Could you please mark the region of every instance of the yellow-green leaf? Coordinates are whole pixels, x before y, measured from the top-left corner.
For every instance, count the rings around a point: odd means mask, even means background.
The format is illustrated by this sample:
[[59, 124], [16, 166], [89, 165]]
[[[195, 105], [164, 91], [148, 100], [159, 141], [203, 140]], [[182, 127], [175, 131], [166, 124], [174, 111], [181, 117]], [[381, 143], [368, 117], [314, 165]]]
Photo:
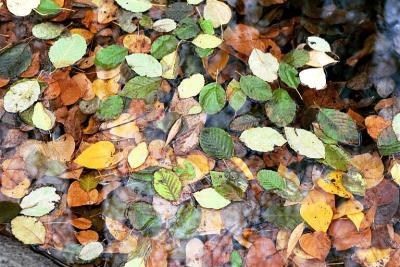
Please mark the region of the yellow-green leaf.
[[113, 158], [115, 150], [113, 143], [106, 141], [101, 141], [91, 145], [82, 152], [74, 161], [76, 163], [87, 168], [94, 169], [103, 169], [109, 167], [113, 162]]
[[219, 46], [223, 41], [223, 40], [213, 35], [207, 34], [199, 34], [192, 42], [193, 44], [200, 48], [205, 49], [215, 48]]
[[133, 149], [132, 149], [128, 156], [128, 162], [131, 168], [137, 168], [143, 164], [146, 160], [147, 156], [148, 158], [149, 152], [147, 146], [148, 145], [144, 142], [143, 142], [139, 144]]
[[43, 244], [45, 240], [46, 231], [43, 223], [36, 218], [32, 217], [24, 216], [18, 216], [11, 221], [11, 229], [14, 236], [19, 240], [25, 244]]

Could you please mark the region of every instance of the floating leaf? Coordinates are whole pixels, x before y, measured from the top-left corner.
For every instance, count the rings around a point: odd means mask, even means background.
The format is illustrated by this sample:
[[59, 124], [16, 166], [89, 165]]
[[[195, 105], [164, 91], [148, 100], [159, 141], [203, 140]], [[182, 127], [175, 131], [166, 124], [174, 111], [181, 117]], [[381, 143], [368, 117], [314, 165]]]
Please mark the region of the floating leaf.
[[278, 172], [277, 172], [270, 170], [260, 170], [257, 174], [257, 179], [261, 185], [265, 190], [271, 190], [273, 189], [284, 190], [286, 186], [284, 178], [281, 177]]
[[5, 78], [14, 78], [19, 76], [22, 72], [26, 71], [31, 64], [32, 60], [32, 53], [29, 44], [23, 43], [14, 46], [10, 48], [4, 50], [0, 55], [0, 77]]
[[14, 236], [19, 240], [25, 244], [42, 244], [45, 242], [46, 230], [42, 222], [37, 220], [37, 218], [25, 216], [19, 216], [14, 218], [11, 222], [11, 230]]
[[39, 129], [47, 131], [53, 128], [55, 121], [55, 116], [49, 110], [45, 109], [42, 103], [38, 102], [39, 103], [36, 103], [33, 110], [32, 119], [32, 123], [33, 123], [35, 127], [39, 128]]
[[192, 42], [194, 45], [200, 48], [205, 49], [210, 49], [218, 47], [223, 41], [223, 40], [213, 35], [207, 34], [199, 34]]
[[322, 109], [318, 112], [317, 121], [324, 133], [329, 137], [339, 142], [350, 144], [359, 144], [359, 135], [356, 124], [348, 114], [338, 111], [334, 109]]
[[60, 24], [57, 24], [49, 22], [43, 22], [45, 23], [36, 24], [32, 29], [32, 34], [37, 38], [45, 40], [50, 40], [59, 37], [64, 30], [65, 29], [64, 25]]
[[113, 143], [106, 141], [100, 141], [91, 145], [82, 152], [74, 161], [76, 163], [87, 168], [94, 169], [103, 169], [109, 167], [113, 162], [113, 157], [115, 150]]
[[81, 249], [81, 250], [79, 254], [79, 258], [82, 260], [86, 261], [90, 261], [100, 256], [103, 251], [103, 245], [99, 242], [91, 242], [87, 244]]
[[316, 135], [311, 132], [307, 131], [303, 129], [298, 129], [289, 127], [285, 127], [285, 133], [288, 143], [293, 150], [302, 155], [306, 156], [310, 158], [325, 158], [325, 148], [324, 144], [320, 141]]
[[188, 77], [190, 78], [183, 79], [178, 88], [179, 97], [182, 98], [187, 98], [195, 96], [199, 94], [205, 83], [205, 80], [203, 75], [199, 73], [198, 73]]
[[128, 64], [137, 74], [141, 76], [154, 77], [160, 77], [162, 74], [162, 67], [160, 63], [153, 56], [141, 53], [137, 53], [126, 56], [126, 59]]
[[292, 122], [296, 115], [296, 107], [297, 107], [295, 102], [285, 90], [279, 88], [273, 91], [273, 95], [271, 100], [267, 102], [265, 107], [268, 118], [279, 127], [283, 127], [287, 125]]
[[72, 65], [82, 58], [85, 54], [87, 48], [86, 41], [81, 35], [77, 34], [73, 34], [69, 37], [63, 37], [57, 40], [50, 48], [49, 53], [49, 57], [55, 68], [61, 68], [66, 67]]
[[221, 209], [225, 207], [231, 203], [230, 200], [226, 199], [218, 193], [215, 189], [211, 188], [207, 188], [202, 190], [195, 193], [194, 192], [194, 197], [201, 207], [205, 208], [216, 209]]
[[37, 80], [26, 80], [13, 84], [7, 92], [4, 97], [4, 108], [6, 111], [14, 113], [23, 111], [29, 108], [33, 103], [37, 101], [41, 91], [39, 83]]
[[264, 152], [268, 152], [273, 151], [275, 146], [281, 146], [286, 143], [286, 139], [278, 132], [274, 129], [269, 127], [256, 127], [258, 128], [253, 128], [246, 130], [241, 134], [240, 139], [249, 148], [255, 151]]
[[122, 96], [135, 99], [143, 99], [147, 100], [152, 98], [156, 92], [160, 85], [161, 80], [158, 78], [152, 78], [137, 76], [128, 81], [123, 89], [120, 94]]
[[206, 128], [201, 131], [200, 137], [200, 145], [203, 151], [209, 155], [216, 158], [221, 159], [230, 159], [233, 155], [234, 151], [233, 146], [233, 141], [231, 137], [228, 133], [223, 130], [219, 128]]
[[95, 60], [95, 64], [103, 69], [108, 70], [115, 68], [123, 62], [128, 54], [128, 49], [124, 47], [117, 45], [111, 45], [107, 47], [100, 50], [96, 53]]
[[240, 87], [243, 92], [250, 98], [254, 100], [262, 101], [266, 101], [272, 98], [272, 91], [270, 86], [266, 82], [259, 78], [255, 76], [249, 75], [245, 76], [240, 77]]
[[42, 187], [32, 191], [26, 196], [21, 201], [20, 205], [22, 209], [21, 213], [28, 216], [32, 216], [39, 217], [47, 214], [55, 208], [55, 204], [60, 200], [60, 196], [56, 192], [56, 188], [47, 186], [49, 187]]
[[307, 223], [309, 225], [316, 231], [326, 232], [332, 220], [333, 212], [330, 206], [324, 202], [321, 201], [313, 203], [306, 202], [302, 204], [300, 209], [300, 213], [302, 217]]
[[217, 113], [222, 110], [222, 109], [225, 105], [226, 99], [226, 95], [224, 90], [220, 84], [216, 83], [210, 83], [203, 87], [200, 92], [199, 99], [200, 104], [203, 109], [209, 114], [213, 114]]
[[128, 156], [128, 162], [130, 167], [133, 168], [137, 168], [141, 166], [146, 160], [149, 154], [149, 152], [147, 148], [147, 144], [145, 142], [141, 142], [133, 149], [131, 151]]
[[278, 60], [270, 53], [263, 53], [260, 49], [254, 48], [248, 60], [249, 66], [253, 74], [264, 81], [271, 82], [275, 81], [278, 77], [277, 72], [278, 74], [279, 65]]
[[7, 8], [10, 12], [16, 16], [28, 16], [32, 11], [34, 9], [38, 7], [40, 3], [40, 0], [31, 0], [27, 2], [28, 1], [22, 0], [7, 0], [6, 2]]
[[152, 4], [151, 1], [147, 0], [116, 0], [117, 3], [123, 8], [129, 11], [134, 12], [144, 12], [152, 8]]
[[165, 169], [162, 169], [154, 173], [154, 187], [157, 193], [162, 197], [166, 199], [171, 201], [175, 201], [179, 199], [182, 188], [182, 185], [179, 179], [179, 178], [173, 171]]
[[223, 2], [215, 0], [207, 0], [207, 3], [204, 8], [204, 18], [211, 21], [215, 29], [216, 28], [217, 28], [228, 23], [231, 19], [232, 15], [232, 12], [228, 5]]
[[178, 41], [173, 35], [163, 35], [156, 39], [153, 43], [151, 47], [151, 54], [154, 58], [159, 59], [160, 59], [176, 50], [177, 49]]

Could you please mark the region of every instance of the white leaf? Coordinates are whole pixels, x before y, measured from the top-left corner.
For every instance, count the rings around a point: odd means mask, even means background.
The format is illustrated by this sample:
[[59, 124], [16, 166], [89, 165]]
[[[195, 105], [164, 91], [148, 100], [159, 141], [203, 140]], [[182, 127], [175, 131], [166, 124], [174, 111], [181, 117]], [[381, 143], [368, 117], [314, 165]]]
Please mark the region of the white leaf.
[[263, 53], [261, 50], [254, 48], [248, 60], [249, 66], [254, 75], [265, 81], [270, 82], [272, 82], [278, 78], [279, 63], [277, 59], [270, 53]]
[[140, 53], [137, 53], [126, 56], [126, 59], [128, 64], [135, 72], [141, 76], [154, 77], [160, 77], [162, 74], [162, 65], [153, 56], [146, 54]]
[[177, 26], [176, 22], [174, 20], [166, 18], [167, 19], [163, 19], [157, 20], [157, 21], [153, 23], [153, 28], [155, 31], [162, 32], [169, 32], [174, 30]]
[[39, 217], [47, 214], [55, 208], [55, 204], [60, 200], [60, 196], [56, 193], [56, 189], [53, 187], [42, 187], [32, 191], [26, 196], [21, 201], [20, 205], [22, 209], [21, 213], [28, 216], [32, 216]]
[[40, 0], [7, 0], [6, 4], [9, 11], [16, 16], [26, 16], [30, 14], [34, 8], [37, 8], [40, 4]]
[[125, 263], [124, 267], [145, 267], [145, 259], [142, 257], [134, 257], [134, 258]]
[[203, 49], [215, 48], [219, 46], [223, 41], [223, 40], [213, 35], [207, 34], [200, 34], [191, 42], [195, 45]]
[[204, 1], [205, 0], [187, 0], [187, 3], [191, 5], [197, 5]]
[[232, 13], [230, 7], [226, 4], [220, 1], [214, 0], [208, 0], [204, 8], [204, 18], [211, 21], [213, 25], [214, 28], [218, 28], [222, 25], [229, 23], [232, 17]]
[[392, 127], [394, 132], [395, 132], [397, 139], [398, 140], [400, 141], [400, 113], [396, 115], [395, 115], [392, 122]]
[[204, 262], [203, 257], [205, 253], [204, 244], [201, 240], [197, 238], [193, 238], [187, 243], [185, 249], [186, 253], [186, 260], [185, 265], [188, 267], [203, 267], [204, 265], [203, 260]]
[[331, 52], [331, 48], [329, 43], [325, 40], [322, 38], [315, 36], [311, 36], [307, 38], [307, 43], [312, 49], [323, 52]]
[[87, 244], [80, 250], [79, 257], [81, 260], [88, 261], [92, 260], [98, 257], [103, 251], [103, 247], [101, 243], [99, 242], [91, 242]]
[[204, 208], [217, 209], [221, 209], [225, 207], [231, 203], [231, 201], [225, 198], [220, 194], [213, 188], [206, 188], [193, 194], [196, 200], [199, 204], [200, 206]]
[[309, 52], [310, 60], [305, 64], [309, 66], [319, 68], [331, 64], [339, 62], [328, 55], [324, 52], [316, 51], [311, 51]]
[[299, 73], [299, 77], [302, 84], [315, 89], [320, 90], [325, 88], [327, 84], [326, 80], [326, 76], [323, 68], [310, 68], [304, 70]]
[[4, 109], [8, 112], [14, 113], [23, 111], [27, 109], [36, 101], [37, 101], [40, 94], [40, 86], [37, 80], [29, 80], [21, 82], [12, 85], [7, 92], [4, 97]]
[[256, 127], [258, 128], [253, 128], [246, 130], [241, 134], [240, 139], [249, 148], [255, 151], [264, 152], [268, 152], [273, 151], [275, 146], [281, 146], [286, 143], [286, 140], [279, 132], [272, 128], [268, 127]]
[[203, 75], [199, 73], [197, 73], [188, 78], [183, 79], [178, 87], [178, 93], [180, 98], [188, 98], [193, 97], [199, 94], [201, 90], [204, 86], [205, 84], [205, 80]]
[[85, 55], [87, 47], [86, 41], [81, 35], [77, 34], [73, 34], [68, 37], [63, 37], [59, 39], [50, 47], [49, 52], [49, 58], [53, 65], [57, 68], [61, 68], [69, 66], [75, 63], [79, 60]]
[[152, 7], [152, 5], [151, 1], [147, 0], [116, 0], [117, 3], [123, 8], [129, 11], [134, 12], [144, 12], [148, 10]]
[[284, 129], [287, 140], [290, 147], [298, 153], [307, 157], [316, 159], [325, 158], [325, 149], [324, 144], [320, 141], [316, 135], [309, 131], [302, 129], [297, 129], [289, 127], [285, 127]]

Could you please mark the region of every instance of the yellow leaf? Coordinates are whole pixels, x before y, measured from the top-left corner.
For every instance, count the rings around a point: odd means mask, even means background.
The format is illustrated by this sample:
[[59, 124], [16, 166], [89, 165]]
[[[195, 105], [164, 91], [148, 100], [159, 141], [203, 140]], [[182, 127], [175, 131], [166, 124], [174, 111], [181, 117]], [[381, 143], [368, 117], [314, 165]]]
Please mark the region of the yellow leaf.
[[363, 266], [370, 267], [381, 266], [385, 266], [388, 261], [389, 262], [391, 249], [390, 248], [386, 249], [381, 249], [373, 247], [365, 249], [357, 249], [357, 250], [355, 254], [356, 256], [363, 265]]
[[94, 169], [103, 169], [109, 167], [113, 162], [113, 157], [115, 150], [113, 143], [106, 141], [100, 141], [91, 145], [82, 152], [74, 161], [76, 163], [87, 168]]
[[396, 162], [395, 162], [390, 171], [393, 181], [395, 181], [399, 186], [400, 184], [400, 164], [399, 164]]
[[215, 48], [219, 46], [223, 41], [223, 40], [213, 35], [207, 34], [200, 34], [191, 42], [195, 45], [203, 49]]
[[187, 98], [192, 97], [198, 95], [205, 84], [205, 80], [203, 75], [199, 73], [193, 75], [188, 78], [182, 80], [182, 81], [178, 87], [178, 93], [180, 98]]
[[328, 181], [326, 181], [323, 179], [318, 179], [317, 182], [318, 186], [324, 190], [326, 192], [333, 194], [335, 194], [341, 197], [347, 198], [351, 198], [352, 194], [346, 190], [342, 183], [342, 179], [343, 173], [339, 171], [332, 171], [326, 177]]
[[234, 157], [229, 160], [232, 161], [237, 168], [241, 170], [248, 180], [253, 180], [255, 178], [253, 174], [250, 170], [245, 162], [241, 159], [237, 157]]
[[27, 194], [31, 183], [29, 179], [28, 178], [24, 178], [22, 181], [17, 184], [14, 188], [10, 189], [4, 188], [6, 187], [1, 187], [1, 193], [6, 196], [11, 198], [15, 198], [18, 199], [23, 197]]
[[173, 51], [172, 53], [168, 54], [162, 58], [160, 62], [162, 67], [163, 72], [162, 77], [166, 79], [175, 79], [177, 76], [177, 71], [179, 64], [179, 53], [178, 55], [177, 51]]
[[144, 142], [143, 142], [139, 144], [133, 149], [132, 149], [128, 156], [128, 162], [131, 168], [137, 168], [141, 166], [146, 160], [147, 156], [148, 158], [149, 152], [147, 146], [148, 145]]
[[304, 223], [300, 223], [300, 224], [296, 226], [296, 227], [292, 232], [290, 236], [288, 241], [288, 245], [286, 254], [286, 258], [288, 258], [292, 253], [292, 252], [300, 238], [303, 232], [305, 227]]
[[331, 208], [327, 203], [323, 202], [316, 202], [314, 203], [304, 203], [301, 205], [300, 212], [301, 217], [316, 231], [326, 232], [331, 222], [333, 216], [333, 212]]
[[348, 214], [347, 217], [353, 222], [359, 232], [360, 226], [365, 216], [363, 212], [357, 212], [359, 213]]
[[14, 218], [11, 222], [11, 229], [14, 236], [19, 240], [25, 244], [43, 244], [45, 240], [46, 231], [43, 223], [36, 218], [32, 217], [24, 216], [19, 216]]
[[93, 82], [93, 88], [94, 92], [99, 99], [103, 99], [108, 97], [109, 96], [114, 95], [118, 92], [119, 88], [119, 85], [114, 79], [106, 80], [107, 81], [98, 79]]
[[101, 127], [103, 129], [110, 129], [110, 133], [116, 136], [120, 137], [129, 138], [133, 138], [140, 134], [139, 131], [139, 127], [137, 126], [135, 121], [133, 121], [134, 117], [130, 114], [126, 113], [122, 113], [116, 120], [106, 123], [102, 124]]
[[363, 207], [362, 203], [356, 200], [352, 199], [349, 200], [341, 204], [336, 210], [333, 219], [337, 219], [343, 217], [343, 216], [347, 216], [351, 214], [355, 214], [363, 211]]
[[35, 104], [32, 116], [32, 121], [34, 125], [38, 128], [46, 131], [51, 129], [53, 126], [55, 122], [55, 117], [51, 112], [44, 108], [43, 103], [39, 102]]

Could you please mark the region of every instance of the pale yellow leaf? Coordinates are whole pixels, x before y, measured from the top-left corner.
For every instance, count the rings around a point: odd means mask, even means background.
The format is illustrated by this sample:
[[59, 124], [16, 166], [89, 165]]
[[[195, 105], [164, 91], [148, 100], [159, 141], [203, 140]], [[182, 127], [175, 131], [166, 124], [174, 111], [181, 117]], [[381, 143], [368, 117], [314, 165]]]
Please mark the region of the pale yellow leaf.
[[36, 218], [32, 217], [24, 216], [19, 216], [14, 218], [11, 222], [11, 230], [14, 236], [19, 240], [25, 244], [43, 244], [45, 240], [46, 231], [43, 223]]
[[223, 40], [213, 35], [207, 34], [200, 34], [191, 42], [195, 45], [203, 49], [215, 48], [219, 46], [223, 41]]
[[132, 149], [128, 156], [128, 162], [131, 168], [137, 168], [141, 166], [146, 160], [149, 154], [148, 147], [147, 149], [147, 144], [144, 142], [143, 142], [139, 144], [133, 149]]

